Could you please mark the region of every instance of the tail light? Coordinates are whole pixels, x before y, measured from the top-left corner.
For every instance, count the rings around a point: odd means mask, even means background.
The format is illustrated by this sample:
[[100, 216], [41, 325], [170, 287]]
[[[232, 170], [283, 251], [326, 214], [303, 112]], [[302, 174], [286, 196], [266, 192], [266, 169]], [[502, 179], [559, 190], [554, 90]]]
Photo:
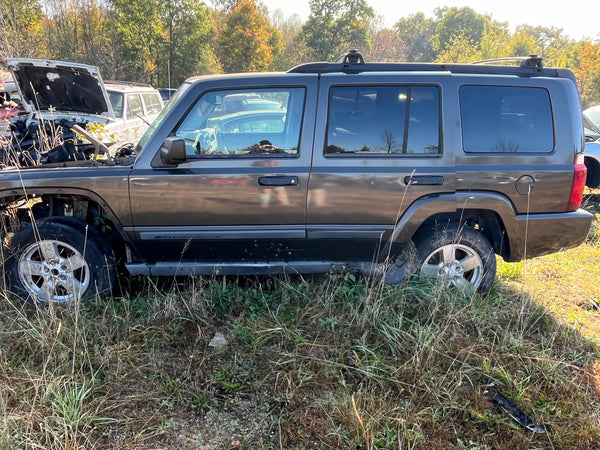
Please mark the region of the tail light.
[[584, 157], [582, 153], [576, 155], [574, 166], [574, 176], [569, 201], [567, 207], [567, 212], [574, 211], [578, 209], [581, 205], [586, 182], [587, 173], [587, 169], [584, 163]]

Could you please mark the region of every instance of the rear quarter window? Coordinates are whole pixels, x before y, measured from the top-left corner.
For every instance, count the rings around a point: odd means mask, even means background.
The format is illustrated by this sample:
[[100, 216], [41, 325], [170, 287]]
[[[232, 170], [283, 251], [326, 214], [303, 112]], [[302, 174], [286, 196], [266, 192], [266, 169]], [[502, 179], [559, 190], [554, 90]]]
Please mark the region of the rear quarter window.
[[539, 153], [548, 153], [554, 150], [554, 131], [550, 97], [547, 89], [534, 87], [484, 86], [462, 86], [460, 90], [460, 103], [463, 145], [464, 151], [468, 153], [514, 153], [518, 152]]

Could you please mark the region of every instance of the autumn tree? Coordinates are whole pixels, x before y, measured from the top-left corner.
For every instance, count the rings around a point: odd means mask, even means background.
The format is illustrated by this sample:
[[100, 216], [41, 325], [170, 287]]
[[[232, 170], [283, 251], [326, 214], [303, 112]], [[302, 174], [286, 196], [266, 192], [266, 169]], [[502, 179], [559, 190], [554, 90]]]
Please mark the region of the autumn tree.
[[583, 109], [596, 104], [600, 104], [600, 43], [593, 43], [589, 41], [582, 41], [577, 47], [577, 63], [573, 70], [578, 82]]
[[394, 30], [388, 28], [384, 28], [376, 32], [373, 39], [372, 49], [366, 57], [370, 61], [393, 62], [402, 61], [405, 53], [405, 45]]
[[438, 18], [435, 28], [435, 33], [432, 37], [432, 46], [436, 53], [446, 59], [442, 56], [457, 52], [450, 49], [454, 46], [459, 45], [463, 48], [462, 53], [466, 52], [465, 46], [474, 47], [469, 53], [474, 53], [479, 50], [479, 46], [485, 29], [486, 23], [490, 21], [486, 16], [476, 13], [472, 8], [466, 7], [459, 8], [454, 7], [450, 8], [437, 8], [436, 11]]
[[281, 33], [282, 39], [283, 51], [275, 55], [274, 66], [274, 70], [287, 70], [297, 65], [308, 61], [307, 55], [309, 51], [299, 37], [302, 26], [302, 19], [296, 14], [286, 18], [281, 10], [277, 10], [272, 13], [271, 20], [273, 26]]
[[363, 0], [310, 0], [310, 7], [311, 13], [302, 28], [300, 37], [309, 50], [309, 58], [313, 60], [325, 60], [329, 61], [337, 59], [341, 55], [347, 53], [350, 49], [355, 48], [364, 53], [369, 53], [371, 46], [369, 35], [369, 20], [374, 17], [374, 10]]
[[45, 4], [47, 18], [45, 22], [45, 29], [48, 45], [48, 57], [54, 59], [65, 60], [97, 65], [103, 72], [110, 71], [114, 60], [111, 44], [107, 31], [107, 22], [109, 13], [104, 2], [97, 0], [48, 0]]
[[282, 37], [280, 32], [270, 25], [265, 9], [259, 6], [252, 0], [240, 0], [226, 16], [225, 22], [217, 40], [220, 48], [221, 61], [226, 72], [268, 71], [273, 69], [275, 56], [283, 51]]
[[5, 59], [9, 57], [41, 57], [45, 52], [45, 45], [42, 21], [43, 21], [43, 13], [39, 2], [35, 0], [0, 0], [0, 58]]

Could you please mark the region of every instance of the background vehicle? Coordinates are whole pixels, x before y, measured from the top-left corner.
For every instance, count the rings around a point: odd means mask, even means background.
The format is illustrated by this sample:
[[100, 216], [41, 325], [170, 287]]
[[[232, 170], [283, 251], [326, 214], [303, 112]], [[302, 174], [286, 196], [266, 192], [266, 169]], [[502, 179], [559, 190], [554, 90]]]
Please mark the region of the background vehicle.
[[[598, 125], [600, 122], [600, 107], [595, 107], [587, 110], [583, 112], [585, 135], [585, 142], [584, 160], [587, 170], [586, 185], [593, 189], [600, 187], [600, 129]], [[598, 124], [593, 121], [592, 117], [597, 118]]]
[[4, 132], [8, 145], [3, 150], [2, 159], [5, 165], [32, 165], [85, 159], [95, 148], [75, 131], [74, 126], [86, 129], [107, 145], [114, 144], [118, 147], [133, 146], [164, 106], [157, 90], [149, 86], [131, 83], [115, 82], [105, 85], [97, 69], [89, 65], [58, 61], [29, 59], [8, 59], [7, 63], [18, 88], [25, 114], [12, 118], [10, 129]]
[[[133, 275], [218, 275], [328, 272], [339, 270], [359, 271], [394, 284], [414, 273], [437, 279], [446, 286], [485, 292], [491, 288], [496, 272], [496, 254], [511, 262], [577, 246], [586, 238], [593, 216], [580, 209], [587, 171], [583, 161], [583, 125], [575, 78], [568, 69], [544, 69], [539, 58], [525, 58], [519, 67], [450, 64], [364, 63], [362, 56], [351, 51], [341, 63], [310, 63], [282, 73], [195, 77], [184, 82], [138, 143], [134, 162], [2, 171], [0, 175], [0, 203], [6, 223], [18, 217], [5, 253], [10, 255], [5, 267], [11, 290], [33, 301], [67, 302], [111, 291], [118, 264]], [[278, 111], [227, 111], [232, 100], [266, 99], [279, 105]], [[261, 126], [229, 126], [237, 120], [265, 118]], [[275, 114], [277, 126], [267, 125]], [[36, 231], [27, 221], [35, 217]]]
[[107, 134], [115, 136], [114, 140], [121, 142], [129, 142], [135, 144], [139, 140], [150, 124], [158, 115], [163, 107], [163, 101], [159, 91], [149, 85], [127, 82], [119, 82], [112, 81], [104, 83], [112, 109], [115, 120], [107, 123], [106, 128]]

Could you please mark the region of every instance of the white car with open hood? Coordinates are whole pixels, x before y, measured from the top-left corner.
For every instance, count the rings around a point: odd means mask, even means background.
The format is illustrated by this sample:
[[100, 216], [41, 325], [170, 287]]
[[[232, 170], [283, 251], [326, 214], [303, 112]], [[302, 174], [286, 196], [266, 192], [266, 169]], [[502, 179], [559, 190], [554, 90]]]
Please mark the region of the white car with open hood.
[[[75, 131], [85, 130], [90, 132], [102, 142], [115, 148], [133, 147], [164, 106], [158, 91], [150, 86], [137, 83], [121, 82], [104, 83], [98, 69], [90, 65], [59, 61], [32, 59], [8, 58], [7, 65], [19, 90], [26, 113], [12, 120], [11, 139], [12, 154], [7, 156], [5, 148], [3, 158], [18, 157], [20, 164], [46, 162], [59, 162], [63, 159], [81, 159], [89, 157], [95, 148], [81, 140], [81, 135]], [[58, 154], [47, 155], [59, 146]]]

